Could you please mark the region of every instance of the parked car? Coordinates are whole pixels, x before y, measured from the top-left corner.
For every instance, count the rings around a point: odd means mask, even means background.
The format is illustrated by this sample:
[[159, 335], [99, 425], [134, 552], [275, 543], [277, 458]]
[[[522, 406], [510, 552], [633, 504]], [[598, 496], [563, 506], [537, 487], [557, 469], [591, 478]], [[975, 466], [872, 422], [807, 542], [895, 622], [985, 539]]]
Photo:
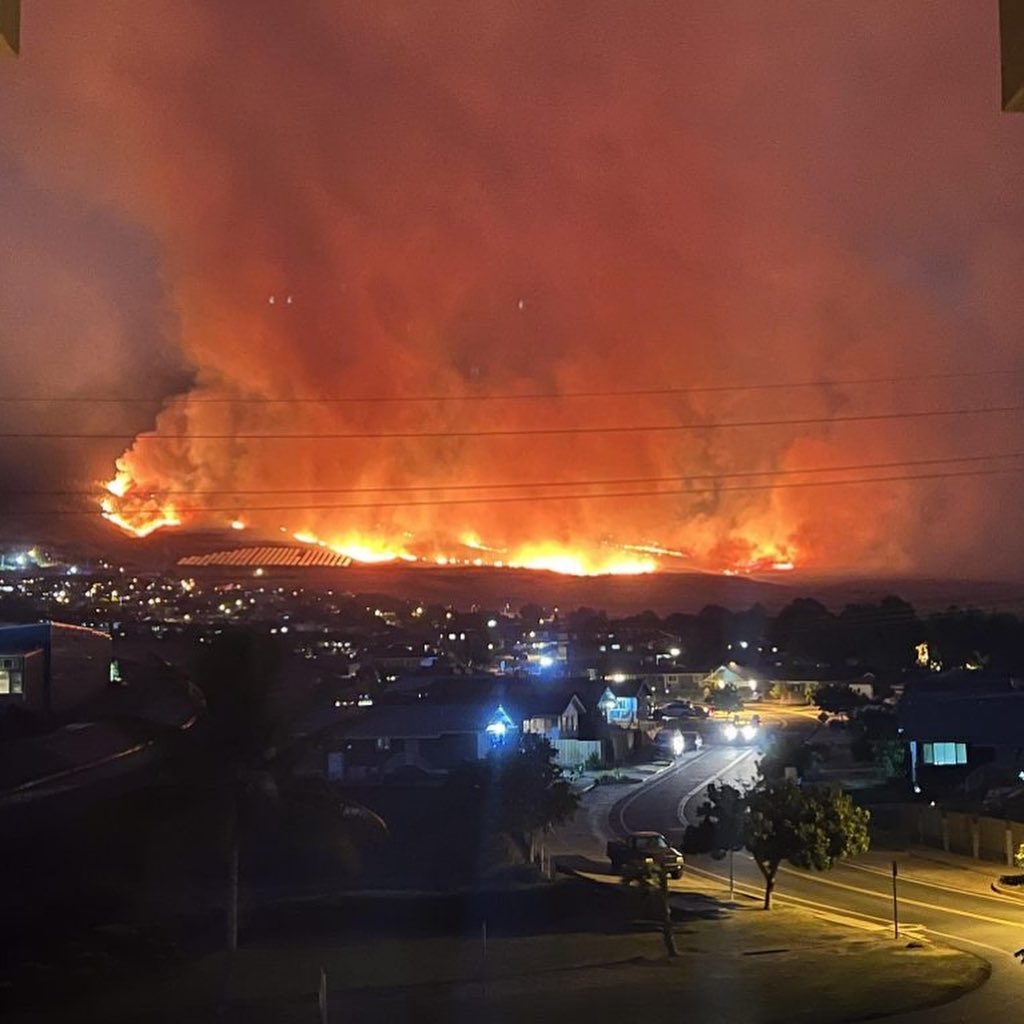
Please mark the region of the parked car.
[[698, 732], [691, 730], [683, 730], [670, 725], [658, 731], [654, 741], [659, 754], [671, 757], [677, 757], [685, 752], [699, 750], [703, 745], [703, 739]]
[[656, 863], [665, 866], [670, 877], [677, 879], [682, 876], [684, 865], [683, 855], [676, 849], [672, 847], [661, 833], [649, 831], [629, 833], [623, 840], [610, 840], [607, 845], [607, 854], [614, 872], [622, 874], [625, 867], [633, 862], [651, 859]]
[[707, 718], [707, 712], [701, 707], [694, 705], [687, 701], [671, 701], [657, 709], [661, 720], [679, 718]]

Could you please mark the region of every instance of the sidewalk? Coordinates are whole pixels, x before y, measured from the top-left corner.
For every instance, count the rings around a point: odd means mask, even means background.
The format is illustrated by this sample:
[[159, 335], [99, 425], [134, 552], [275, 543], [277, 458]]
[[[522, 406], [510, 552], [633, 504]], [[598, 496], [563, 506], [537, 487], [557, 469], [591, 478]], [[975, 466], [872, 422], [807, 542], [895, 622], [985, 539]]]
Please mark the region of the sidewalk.
[[877, 848], [856, 859], [857, 864], [867, 865], [887, 873], [891, 872], [892, 862], [896, 862], [900, 876], [969, 893], [992, 895], [992, 885], [998, 881], [999, 876], [1012, 870], [1001, 864], [976, 860], [972, 858], [927, 847], [909, 846], [902, 849]]
[[[604, 862], [607, 839], [609, 835], [607, 818], [612, 807], [640, 783], [656, 776], [677, 762], [651, 762], [620, 769], [585, 772], [572, 784], [582, 797], [579, 809], [571, 820], [556, 828], [546, 839], [546, 846], [552, 856], [577, 855]], [[598, 783], [602, 776], [619, 777], [616, 781]], [[577, 788], [584, 779], [589, 783], [586, 789]]]

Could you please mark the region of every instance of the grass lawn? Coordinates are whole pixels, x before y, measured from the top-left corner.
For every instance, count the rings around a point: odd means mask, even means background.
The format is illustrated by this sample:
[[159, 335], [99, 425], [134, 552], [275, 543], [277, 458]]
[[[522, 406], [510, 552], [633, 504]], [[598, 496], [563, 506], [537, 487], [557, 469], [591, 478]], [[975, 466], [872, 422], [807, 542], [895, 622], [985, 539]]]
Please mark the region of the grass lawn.
[[221, 955], [206, 957], [173, 976], [117, 993], [93, 1007], [79, 1006], [69, 1020], [231, 1022], [254, 1024], [314, 1024], [318, 1019], [316, 996], [321, 966], [327, 970], [331, 1021], [358, 1021], [498, 1021], [563, 1024], [573, 1012], [589, 1022], [633, 1020], [639, 1012], [652, 1021], [678, 1016], [689, 1024], [743, 1024], [747, 1022], [817, 1024], [856, 1020], [949, 1000], [980, 984], [989, 974], [985, 961], [951, 949], [924, 944], [918, 949], [875, 935], [825, 923], [793, 910], [761, 911], [743, 908], [715, 920], [693, 919], [677, 926], [678, 960], [667, 960], [658, 934], [575, 932], [517, 937], [490, 936], [485, 962], [482, 937], [385, 940], [335, 946], [295, 944], [246, 948], [239, 953], [230, 986], [231, 1004], [220, 1017], [215, 1012], [225, 973]]

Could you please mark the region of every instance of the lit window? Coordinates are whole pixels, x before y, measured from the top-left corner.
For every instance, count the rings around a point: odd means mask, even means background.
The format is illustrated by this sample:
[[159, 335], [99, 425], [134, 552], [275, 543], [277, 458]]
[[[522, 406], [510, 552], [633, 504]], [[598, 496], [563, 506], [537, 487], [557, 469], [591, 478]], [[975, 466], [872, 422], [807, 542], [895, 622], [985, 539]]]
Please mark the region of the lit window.
[[938, 766], [951, 765], [961, 765], [967, 763], [966, 743], [948, 742], [923, 743], [923, 759], [925, 763]]
[[386, 751], [390, 750], [390, 738], [386, 737], [378, 737], [376, 741], [376, 749], [379, 751]]
[[5, 669], [0, 669], [0, 695], [11, 694], [11, 680], [9, 671]]

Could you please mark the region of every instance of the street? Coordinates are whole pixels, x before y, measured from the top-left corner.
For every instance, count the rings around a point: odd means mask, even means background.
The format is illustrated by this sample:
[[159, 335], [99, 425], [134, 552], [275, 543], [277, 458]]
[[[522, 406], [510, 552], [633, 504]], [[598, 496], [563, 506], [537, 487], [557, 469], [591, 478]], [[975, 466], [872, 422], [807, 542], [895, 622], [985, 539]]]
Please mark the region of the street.
[[[898, 861], [897, 887], [901, 941], [927, 937], [979, 955], [992, 965], [992, 977], [984, 986], [949, 1005], [899, 1016], [898, 1021], [945, 1024], [1015, 1018], [1024, 988], [1024, 968], [1013, 959], [1012, 952], [1024, 946], [1024, 900], [992, 893], [989, 886], [1001, 868], [922, 849], [889, 851], [877, 849], [826, 872], [805, 871], [782, 865], [774, 898], [781, 905], [799, 907], [860, 928], [893, 932], [892, 861]], [[711, 747], [682, 759], [611, 803], [606, 794], [586, 795], [583, 815], [592, 830], [603, 827], [607, 835], [620, 835], [628, 831], [657, 830], [678, 841], [686, 824], [693, 822], [709, 781], [739, 782], [754, 778], [755, 748]], [[763, 893], [763, 878], [746, 852], [735, 854], [734, 866], [737, 899], [761, 900]], [[687, 861], [688, 874], [722, 884], [723, 897], [728, 899], [728, 861], [694, 856]], [[591, 843], [585, 852], [592, 857], [598, 844]], [[686, 889], [686, 877], [672, 888]], [[594, 813], [603, 804], [605, 813]]]

